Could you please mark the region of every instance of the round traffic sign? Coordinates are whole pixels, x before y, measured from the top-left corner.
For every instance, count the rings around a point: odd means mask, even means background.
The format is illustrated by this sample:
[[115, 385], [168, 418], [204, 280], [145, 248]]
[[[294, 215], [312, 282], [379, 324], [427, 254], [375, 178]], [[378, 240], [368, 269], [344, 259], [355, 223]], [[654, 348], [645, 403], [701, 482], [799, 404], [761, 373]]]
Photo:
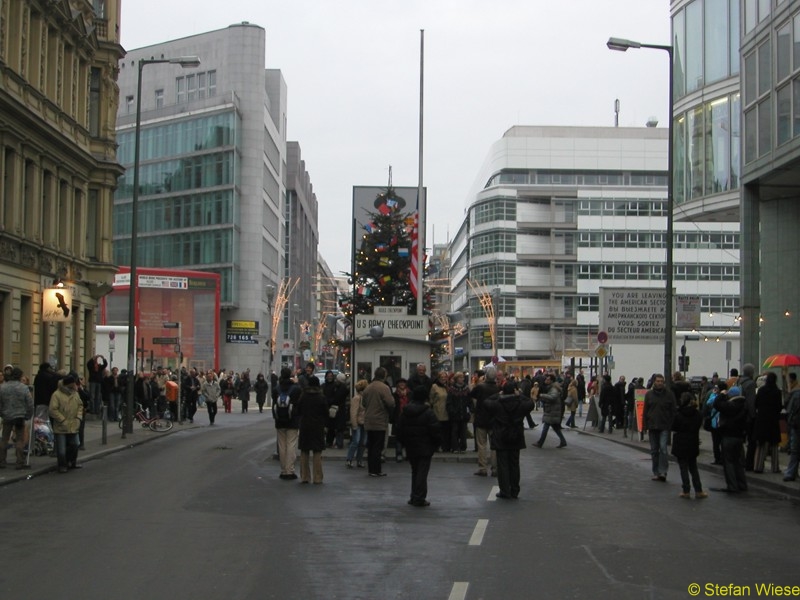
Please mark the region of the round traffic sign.
[[607, 332], [603, 331], [600, 331], [597, 336], [597, 339], [600, 344], [606, 344], [608, 340], [608, 336]]

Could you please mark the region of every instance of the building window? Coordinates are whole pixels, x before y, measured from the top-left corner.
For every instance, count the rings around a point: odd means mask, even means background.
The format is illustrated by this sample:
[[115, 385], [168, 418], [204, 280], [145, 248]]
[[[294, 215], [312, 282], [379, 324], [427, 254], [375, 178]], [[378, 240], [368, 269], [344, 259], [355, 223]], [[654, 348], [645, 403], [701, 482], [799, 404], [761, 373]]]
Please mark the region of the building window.
[[216, 95], [216, 71], [212, 70], [207, 72], [207, 96], [211, 97]]
[[512, 200], [494, 199], [475, 207], [475, 225], [500, 221], [516, 221], [517, 214], [516, 207], [516, 202]]
[[185, 100], [185, 89], [186, 84], [184, 75], [176, 78], [176, 103], [179, 104], [183, 103]]
[[791, 74], [792, 45], [791, 44], [791, 24], [787, 23], [778, 29], [776, 33], [777, 40], [776, 47], [776, 82], [780, 82]]
[[704, 82], [703, 73], [703, 25], [702, 0], [695, 0], [685, 8], [686, 17], [686, 92], [689, 93], [702, 87]]
[[707, 84], [724, 78], [729, 74], [728, 61], [728, 29], [719, 25], [728, 22], [728, 0], [705, 0], [704, 31], [704, 64], [705, 70], [704, 79]]
[[132, 95], [128, 95], [125, 100], [126, 106], [126, 112], [127, 114], [131, 114], [133, 113], [135, 109], [134, 104], [134, 96]]
[[156, 89], [155, 92], [155, 105], [156, 109], [162, 108], [164, 104], [164, 89]]
[[195, 74], [190, 74], [185, 77], [186, 81], [186, 94], [187, 102], [191, 102], [195, 100], [197, 96], [197, 83]]
[[772, 145], [772, 105], [769, 97], [758, 104], [758, 157], [764, 156], [770, 152]]
[[707, 104], [706, 119], [708, 124], [707, 128], [706, 151], [707, 159], [706, 182], [705, 190], [707, 194], [719, 193], [730, 189], [730, 124], [729, 97], [723, 97]]
[[777, 91], [776, 95], [777, 105], [777, 135], [776, 142], [779, 146], [791, 139], [792, 131], [792, 86], [788, 84]]
[[92, 136], [97, 136], [100, 134], [101, 92], [101, 74], [99, 68], [93, 67], [90, 73], [89, 108], [89, 131]]

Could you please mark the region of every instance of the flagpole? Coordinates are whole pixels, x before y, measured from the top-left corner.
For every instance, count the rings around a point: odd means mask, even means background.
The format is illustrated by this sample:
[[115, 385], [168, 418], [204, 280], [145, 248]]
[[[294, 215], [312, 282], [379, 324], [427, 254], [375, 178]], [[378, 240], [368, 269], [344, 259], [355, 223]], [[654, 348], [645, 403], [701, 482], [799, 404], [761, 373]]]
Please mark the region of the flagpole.
[[418, 238], [417, 255], [417, 316], [423, 316], [423, 281], [425, 246], [426, 218], [426, 199], [424, 195], [423, 178], [423, 106], [424, 74], [424, 30], [420, 30], [420, 73], [419, 96], [419, 155], [418, 178], [418, 200], [419, 208], [417, 234]]

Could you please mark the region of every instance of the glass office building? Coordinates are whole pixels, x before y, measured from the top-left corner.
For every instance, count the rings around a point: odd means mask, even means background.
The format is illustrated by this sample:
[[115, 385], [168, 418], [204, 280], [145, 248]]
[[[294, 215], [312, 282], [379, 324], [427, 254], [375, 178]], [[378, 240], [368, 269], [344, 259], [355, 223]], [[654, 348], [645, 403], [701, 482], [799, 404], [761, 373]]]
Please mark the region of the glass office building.
[[800, 352], [800, 330], [796, 323], [800, 302], [798, 283], [792, 275], [792, 259], [800, 250], [797, 230], [800, 219], [800, 125], [800, 2], [787, 0], [684, 0], [671, 2], [673, 41], [675, 50], [676, 220], [687, 217], [697, 220], [728, 220], [741, 223], [741, 309], [737, 316], [742, 336], [741, 357], [734, 357], [734, 364], [749, 362], [757, 364], [772, 353]]
[[[222, 316], [218, 333], [221, 366], [256, 373], [265, 368], [265, 352], [271, 318], [266, 291], [269, 285], [275, 288], [286, 275], [287, 148], [286, 131], [287, 88], [280, 71], [265, 68], [265, 29], [245, 22], [222, 29], [129, 51], [119, 66], [120, 103], [117, 122], [118, 160], [126, 169], [114, 197], [114, 261], [122, 266], [130, 265], [134, 148], [138, 62], [140, 58], [198, 56], [201, 64], [193, 70], [170, 64], [147, 64], [142, 73], [138, 211], [137, 264], [141, 267], [203, 271], [219, 274]], [[237, 335], [227, 327], [227, 323], [249, 323], [248, 336]], [[312, 272], [316, 262], [316, 246], [310, 259]], [[316, 219], [314, 210], [303, 214]]]

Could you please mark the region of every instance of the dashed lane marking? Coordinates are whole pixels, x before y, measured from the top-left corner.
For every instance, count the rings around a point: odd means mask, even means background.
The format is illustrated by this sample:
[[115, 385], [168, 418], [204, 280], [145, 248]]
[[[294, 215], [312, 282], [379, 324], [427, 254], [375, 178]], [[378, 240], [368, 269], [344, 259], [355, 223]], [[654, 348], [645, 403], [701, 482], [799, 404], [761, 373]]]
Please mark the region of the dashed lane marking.
[[447, 600], [464, 600], [466, 596], [467, 591], [469, 584], [468, 582], [454, 582], [451, 592]]
[[488, 525], [488, 519], [479, 519], [476, 524], [471, 537], [469, 541], [469, 546], [477, 546], [481, 545], [482, 541]]
[[487, 499], [489, 501], [496, 501], [496, 494], [500, 492], [499, 486], [493, 486], [490, 491], [490, 493]]

